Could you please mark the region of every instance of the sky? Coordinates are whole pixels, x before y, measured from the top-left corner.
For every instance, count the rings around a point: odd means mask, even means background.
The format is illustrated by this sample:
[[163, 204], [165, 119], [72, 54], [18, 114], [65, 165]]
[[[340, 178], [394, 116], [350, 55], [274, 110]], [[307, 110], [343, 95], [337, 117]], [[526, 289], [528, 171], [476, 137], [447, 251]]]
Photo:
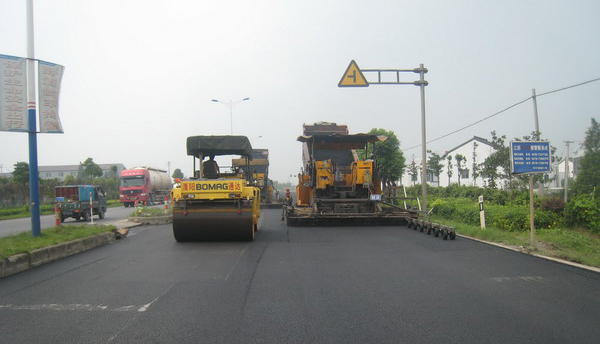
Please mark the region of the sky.
[[[35, 58], [65, 66], [60, 96], [60, 117], [65, 134], [38, 134], [38, 165], [75, 165], [90, 157], [98, 164], [123, 163], [126, 167], [145, 166], [172, 170], [179, 167], [187, 177], [192, 173], [192, 158], [186, 155], [186, 137], [198, 135], [229, 135], [233, 123], [233, 134], [248, 136], [254, 148], [270, 149], [270, 178], [286, 183], [302, 168], [301, 144], [295, 140], [302, 132], [302, 125], [322, 121], [348, 125], [351, 133], [367, 132], [374, 127], [394, 131], [408, 162], [421, 157], [421, 103], [419, 87], [408, 85], [374, 85], [364, 88], [339, 88], [337, 84], [352, 59], [362, 69], [413, 69], [422, 64], [427, 68], [425, 95], [426, 121], [428, 148], [441, 154], [476, 136], [490, 139], [492, 130], [510, 139], [530, 134], [534, 129], [533, 105], [531, 100], [455, 134], [434, 140], [530, 97], [533, 89], [539, 94], [600, 78], [600, 2], [596, 0], [419, 1], [243, 0], [64, 0], [34, 1]], [[564, 141], [583, 141], [592, 118], [600, 119], [600, 81], [537, 97], [540, 133], [564, 156]], [[27, 57], [26, 0], [0, 0], [0, 54]], [[28, 138], [25, 133], [0, 132], [0, 170], [10, 172], [17, 161], [29, 162]], [[235, 101], [250, 98], [233, 106], [231, 124], [229, 106], [210, 100]], [[403, 81], [418, 81], [419, 74], [405, 73]]]

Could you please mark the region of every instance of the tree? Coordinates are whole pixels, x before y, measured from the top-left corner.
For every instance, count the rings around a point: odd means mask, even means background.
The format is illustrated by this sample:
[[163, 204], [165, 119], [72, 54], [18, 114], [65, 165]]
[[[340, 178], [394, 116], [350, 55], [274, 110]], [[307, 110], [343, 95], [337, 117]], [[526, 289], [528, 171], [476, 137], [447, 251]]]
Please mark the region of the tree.
[[86, 179], [91, 179], [93, 180], [95, 178], [102, 177], [103, 173], [101, 168], [96, 164], [93, 161], [93, 159], [88, 157], [84, 162], [80, 164], [80, 165], [82, 169], [82, 177]]
[[63, 182], [63, 185], [76, 185], [80, 183], [78, 179], [74, 176], [70, 174], [66, 175]]
[[40, 191], [40, 197], [42, 198], [42, 202], [54, 201], [55, 197], [55, 187], [60, 185], [62, 184], [60, 180], [56, 178], [52, 178], [54, 179], [40, 179], [39, 187]]
[[476, 186], [476, 181], [479, 176], [479, 168], [477, 162], [477, 155], [476, 150], [478, 146], [477, 142], [474, 141], [473, 144], [472, 166], [472, 170], [473, 186]]
[[20, 189], [20, 193], [24, 204], [28, 198], [28, 188], [26, 187], [29, 181], [29, 167], [28, 163], [24, 162], [17, 162], [14, 166], [13, 175], [13, 179], [18, 189]]
[[182, 172], [179, 168], [176, 168], [173, 173], [172, 176], [173, 179], [182, 179], [184, 178], [184, 174]]
[[14, 164], [14, 169], [12, 173], [13, 174], [13, 178], [15, 182], [24, 186], [29, 182], [29, 167], [28, 163], [24, 162], [16, 162], [18, 163]]
[[588, 194], [593, 192], [600, 187], [600, 125], [593, 117], [591, 120], [591, 125], [586, 132], [586, 135], [584, 145], [585, 152], [580, 162], [580, 171], [573, 185], [573, 192], [575, 196], [583, 194]]
[[411, 163], [408, 168], [408, 173], [411, 177], [411, 181], [413, 181], [413, 187], [418, 179], [418, 172], [419, 172], [416, 164], [413, 157], [413, 159]]
[[443, 169], [442, 158], [439, 154], [435, 153], [428, 149], [428, 153], [431, 155], [427, 163], [427, 170], [432, 176], [436, 176], [437, 177], [438, 185], [439, 187], [439, 177]]
[[457, 176], [458, 180], [458, 186], [462, 185], [460, 184], [462, 169], [462, 165], [465, 161], [466, 163], [466, 159], [463, 155], [459, 154], [456, 154], [455, 157], [454, 156], [456, 162], [458, 174]]
[[115, 179], [116, 181], [119, 178], [118, 173], [118, 167], [116, 165], [112, 165], [110, 169], [111, 171], [111, 177]]
[[453, 169], [452, 161], [452, 157], [453, 156], [449, 155], [446, 157], [447, 161], [447, 168], [448, 182], [448, 186], [450, 186], [451, 180], [452, 174], [453, 176], [453, 172], [452, 167]]
[[487, 157], [481, 165], [481, 176], [488, 179], [488, 186], [492, 188], [497, 188], [498, 186], [497, 181], [502, 178], [510, 178], [510, 149], [505, 144], [506, 136], [497, 136], [496, 132], [492, 130], [492, 143], [499, 148]]
[[372, 154], [376, 157], [379, 175], [384, 185], [388, 185], [391, 183], [401, 179], [406, 166], [405, 159], [401, 150], [400, 149], [400, 142], [393, 131], [389, 131], [377, 128], [372, 128], [368, 134], [388, 136], [386, 140], [382, 142], [378, 142], [374, 144], [373, 151], [369, 150], [367, 153], [368, 157]]

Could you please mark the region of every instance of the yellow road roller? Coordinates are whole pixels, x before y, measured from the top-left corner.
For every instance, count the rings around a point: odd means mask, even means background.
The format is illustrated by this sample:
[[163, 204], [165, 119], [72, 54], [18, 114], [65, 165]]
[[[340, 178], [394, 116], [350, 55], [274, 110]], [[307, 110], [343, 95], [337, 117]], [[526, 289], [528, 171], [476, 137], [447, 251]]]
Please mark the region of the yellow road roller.
[[[187, 154], [193, 156], [193, 164], [194, 176], [190, 178], [179, 180], [176, 187], [172, 190], [173, 212], [173, 233], [176, 241], [253, 241], [258, 227], [258, 220], [260, 216], [260, 190], [255, 184], [250, 164], [252, 156], [252, 148], [247, 136], [193, 136], [187, 138]], [[232, 166], [228, 171], [222, 171], [213, 157], [223, 155], [238, 155], [245, 161], [245, 165]], [[207, 156], [209, 160], [203, 161]], [[195, 166], [198, 159], [198, 167]]]

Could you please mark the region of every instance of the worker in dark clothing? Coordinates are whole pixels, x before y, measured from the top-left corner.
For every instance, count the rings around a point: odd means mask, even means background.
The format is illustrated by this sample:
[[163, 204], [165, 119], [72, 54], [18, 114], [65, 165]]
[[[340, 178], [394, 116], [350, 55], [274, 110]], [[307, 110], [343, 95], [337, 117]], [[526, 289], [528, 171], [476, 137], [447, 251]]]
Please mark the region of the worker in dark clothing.
[[219, 174], [219, 167], [217, 163], [214, 159], [214, 155], [210, 155], [208, 160], [204, 161], [203, 164], [203, 173], [205, 178], [218, 178]]

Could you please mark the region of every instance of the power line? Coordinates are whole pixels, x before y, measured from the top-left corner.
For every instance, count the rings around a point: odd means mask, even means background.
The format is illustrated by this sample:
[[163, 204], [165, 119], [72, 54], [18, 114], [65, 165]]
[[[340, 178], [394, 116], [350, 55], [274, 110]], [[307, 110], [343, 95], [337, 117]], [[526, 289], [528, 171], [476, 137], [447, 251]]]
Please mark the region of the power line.
[[[506, 108], [491, 115], [458, 129], [431, 140], [427, 141], [427, 143], [431, 143], [456, 133], [480, 123], [484, 121], [500, 114], [509, 110], [510, 109], [528, 101], [533, 98], [531, 96], [523, 100], [513, 104]], [[590, 80], [573, 85], [550, 91], [536, 95], [538, 97], [561, 91], [580, 86], [600, 80], [600, 78], [597, 78]], [[413, 149], [421, 146], [421, 144], [413, 146], [405, 149], [406, 150]]]

